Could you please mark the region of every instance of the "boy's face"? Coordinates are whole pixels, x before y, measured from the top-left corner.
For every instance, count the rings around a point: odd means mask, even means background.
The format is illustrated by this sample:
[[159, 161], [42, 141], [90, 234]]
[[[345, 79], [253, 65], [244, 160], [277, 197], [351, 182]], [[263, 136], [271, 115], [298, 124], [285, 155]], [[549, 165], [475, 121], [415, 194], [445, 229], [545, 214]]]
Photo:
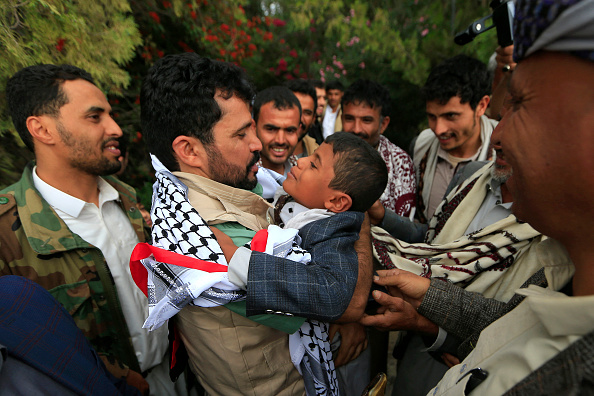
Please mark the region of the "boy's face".
[[284, 190], [295, 199], [295, 201], [310, 209], [327, 209], [326, 202], [339, 192], [329, 187], [329, 184], [335, 176], [334, 169], [334, 164], [335, 160], [332, 145], [323, 142], [316, 151], [308, 157], [303, 157], [298, 160], [297, 165], [291, 168], [283, 185]]

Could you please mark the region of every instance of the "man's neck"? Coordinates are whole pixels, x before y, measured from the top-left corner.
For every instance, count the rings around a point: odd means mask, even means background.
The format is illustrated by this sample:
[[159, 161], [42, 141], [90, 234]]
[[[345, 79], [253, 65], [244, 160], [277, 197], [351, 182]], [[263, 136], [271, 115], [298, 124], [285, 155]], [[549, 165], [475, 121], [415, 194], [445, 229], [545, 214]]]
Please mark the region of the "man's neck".
[[299, 140], [293, 152], [294, 155], [299, 155], [303, 153], [304, 151], [304, 145], [303, 140]]
[[449, 151], [448, 150], [448, 154], [454, 157], [463, 159], [467, 159], [473, 157], [478, 152], [482, 145], [481, 135], [480, 131], [480, 119], [479, 124], [477, 130], [473, 136], [462, 146]]
[[262, 157], [262, 165], [263, 167], [271, 170], [281, 175], [284, 175], [285, 168], [285, 164], [284, 163], [280, 164], [274, 164], [270, 162], [265, 158]]
[[[559, 237], [559, 240], [567, 250], [572, 261], [575, 267], [575, 273], [573, 279], [573, 296], [583, 296], [594, 295], [594, 251], [590, 236], [590, 231], [589, 227], [582, 227], [586, 229], [578, 228], [571, 233], [567, 233], [567, 237], [562, 240]], [[592, 223], [582, 222], [584, 225]]]
[[97, 176], [73, 168], [65, 169], [55, 169], [51, 166], [38, 161], [36, 169], [37, 176], [46, 183], [55, 188], [69, 195], [89, 203], [94, 203], [97, 207], [99, 204], [99, 191], [97, 183]]
[[511, 194], [511, 193], [507, 187], [506, 183], [502, 183], [500, 187], [502, 199], [503, 203], [509, 203], [513, 202], [513, 197]]
[[339, 105], [334, 106], [336, 107], [329, 106], [331, 109], [332, 113], [336, 113], [338, 109]]

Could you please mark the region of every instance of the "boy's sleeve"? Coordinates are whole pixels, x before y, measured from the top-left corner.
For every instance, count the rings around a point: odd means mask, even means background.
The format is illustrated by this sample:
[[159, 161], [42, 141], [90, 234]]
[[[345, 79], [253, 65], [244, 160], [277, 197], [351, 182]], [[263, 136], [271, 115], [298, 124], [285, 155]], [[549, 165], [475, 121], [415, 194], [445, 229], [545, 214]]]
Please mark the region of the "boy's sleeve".
[[301, 247], [311, 253], [311, 263], [307, 265], [257, 252], [251, 252], [247, 286], [248, 293], [247, 302], [247, 312], [248, 316], [272, 311], [279, 314], [290, 314], [325, 321], [332, 321], [338, 319], [346, 309], [351, 299], [357, 282], [358, 268], [358, 257], [354, 248], [354, 243], [359, 237], [359, 233], [364, 217], [364, 213], [352, 212], [344, 212], [325, 219], [313, 222], [303, 227], [300, 232], [302, 239]]

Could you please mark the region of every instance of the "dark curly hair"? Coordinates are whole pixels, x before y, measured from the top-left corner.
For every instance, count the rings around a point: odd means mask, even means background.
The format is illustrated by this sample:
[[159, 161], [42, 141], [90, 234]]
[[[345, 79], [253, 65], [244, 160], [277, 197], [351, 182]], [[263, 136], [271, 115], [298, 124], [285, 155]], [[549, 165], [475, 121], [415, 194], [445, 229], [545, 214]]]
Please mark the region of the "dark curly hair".
[[448, 102], [452, 97], [459, 96], [461, 103], [469, 103], [470, 107], [475, 110], [480, 100], [486, 95], [490, 95], [492, 77], [485, 64], [477, 59], [464, 55], [458, 55], [442, 62], [432, 70], [422, 90], [422, 95], [426, 101], [436, 101], [442, 105]]
[[149, 151], [153, 154], [170, 170], [180, 170], [173, 153], [172, 144], [177, 137], [182, 135], [195, 137], [206, 145], [214, 143], [213, 127], [222, 118], [222, 112], [215, 98], [215, 94], [220, 94], [224, 100], [235, 96], [247, 102], [251, 101], [254, 95], [254, 90], [244, 70], [232, 64], [202, 57], [194, 53], [184, 53], [163, 57], [152, 66], [144, 80], [141, 91], [141, 126]]
[[376, 82], [365, 79], [359, 79], [349, 86], [346, 90], [342, 98], [341, 103], [343, 107], [347, 104], [353, 103], [355, 104], [364, 103], [368, 105], [372, 108], [379, 106], [381, 110], [381, 117], [389, 116], [391, 104], [391, 99], [389, 91], [383, 86]]

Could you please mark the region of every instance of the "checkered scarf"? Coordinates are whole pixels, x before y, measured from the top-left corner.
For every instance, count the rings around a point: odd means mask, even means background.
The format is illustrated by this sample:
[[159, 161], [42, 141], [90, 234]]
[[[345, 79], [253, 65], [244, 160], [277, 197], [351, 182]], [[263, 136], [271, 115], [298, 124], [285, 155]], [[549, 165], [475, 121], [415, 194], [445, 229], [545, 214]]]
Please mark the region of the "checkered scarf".
[[[187, 187], [161, 164], [156, 157], [152, 156], [157, 180], [153, 187], [153, 202], [151, 215], [154, 219], [152, 229], [153, 245], [138, 244], [132, 254], [130, 264], [132, 275], [137, 285], [149, 299], [149, 315], [143, 326], [152, 330], [158, 328], [188, 304], [205, 307], [211, 307], [245, 299], [246, 293], [230, 282], [227, 275], [227, 263], [213, 233], [187, 199]], [[298, 331], [290, 336], [291, 354], [293, 362], [304, 378], [308, 395], [338, 395], [338, 388], [328, 336], [328, 324], [307, 319]], [[260, 230], [252, 242], [259, 240], [266, 253], [307, 264], [311, 260], [310, 254], [299, 247], [300, 238], [295, 229], [283, 230], [275, 226], [270, 226], [269, 230]]]

